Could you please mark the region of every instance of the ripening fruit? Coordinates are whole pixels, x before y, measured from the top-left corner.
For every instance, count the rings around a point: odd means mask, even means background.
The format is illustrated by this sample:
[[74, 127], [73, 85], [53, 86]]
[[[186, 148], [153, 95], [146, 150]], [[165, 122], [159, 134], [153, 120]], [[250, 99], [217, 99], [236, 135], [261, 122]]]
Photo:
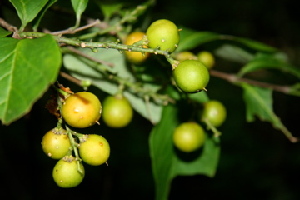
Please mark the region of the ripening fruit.
[[203, 110], [201, 113], [201, 120], [210, 122], [213, 126], [218, 127], [222, 125], [226, 118], [227, 114], [226, 108], [225, 107], [221, 102], [215, 101], [208, 101], [210, 102], [203, 103]]
[[173, 70], [173, 77], [176, 84], [183, 92], [197, 92], [199, 91], [204, 90], [208, 83], [209, 79], [209, 73], [207, 67], [203, 65], [200, 61], [194, 60], [186, 60], [181, 62], [180, 62], [177, 67]]
[[61, 114], [63, 118], [70, 126], [79, 128], [83, 128], [91, 126], [97, 122], [101, 116], [102, 111], [102, 107], [101, 103], [97, 97], [93, 93], [89, 92], [77, 92], [66, 98], [66, 99], [62, 106], [61, 110]]
[[[129, 51], [125, 51], [127, 59], [131, 62], [136, 63], [140, 63], [146, 60], [149, 55], [149, 53], [135, 52]], [[126, 45], [131, 45], [136, 42], [141, 41], [147, 35], [143, 32], [133, 32], [129, 34], [126, 39], [125, 42]], [[146, 46], [142, 46], [145, 47], [146, 49]]]
[[199, 52], [197, 55], [199, 61], [203, 63], [207, 68], [212, 68], [214, 65], [215, 61], [213, 56], [212, 53], [204, 51], [203, 52]]
[[189, 51], [185, 52], [180, 52], [176, 54], [176, 60], [180, 61], [189, 60], [196, 60], [197, 58], [192, 52], [188, 52]]
[[131, 105], [127, 98], [123, 96], [117, 96], [110, 96], [106, 98], [103, 102], [103, 110], [102, 119], [106, 124], [106, 125], [110, 127], [119, 128], [127, 126], [132, 120], [133, 114], [133, 110]]
[[[84, 177], [84, 170], [83, 166], [81, 162], [77, 163], [76, 158], [71, 156], [66, 156], [59, 160], [54, 167], [52, 172], [52, 176], [57, 185], [57, 186], [65, 188], [75, 187], [79, 185], [82, 181]], [[80, 170], [79, 172], [78, 170], [78, 166]]]
[[183, 152], [192, 152], [203, 146], [206, 137], [203, 129], [198, 123], [194, 122], [185, 122], [176, 127], [176, 128], [173, 134], [173, 143], [177, 148]]
[[81, 142], [79, 146], [79, 154], [83, 161], [90, 165], [94, 166], [98, 166], [104, 163], [106, 163], [110, 155], [110, 148], [109, 144], [105, 138], [99, 135], [94, 134], [90, 134], [85, 136], [87, 138], [84, 138]]
[[54, 159], [60, 159], [66, 155], [70, 149], [71, 148], [71, 144], [69, 139], [66, 133], [66, 130], [62, 129], [63, 128], [57, 129], [59, 128], [55, 128], [50, 131], [49, 131], [43, 136], [42, 141], [42, 150], [50, 157]]
[[178, 28], [177, 27], [174, 23], [168, 20], [164, 19], [160, 19], [152, 23], [148, 28], [146, 33], [148, 42], [148, 46], [151, 48], [158, 48], [161, 50], [165, 51], [172, 52], [177, 48], [179, 40]]

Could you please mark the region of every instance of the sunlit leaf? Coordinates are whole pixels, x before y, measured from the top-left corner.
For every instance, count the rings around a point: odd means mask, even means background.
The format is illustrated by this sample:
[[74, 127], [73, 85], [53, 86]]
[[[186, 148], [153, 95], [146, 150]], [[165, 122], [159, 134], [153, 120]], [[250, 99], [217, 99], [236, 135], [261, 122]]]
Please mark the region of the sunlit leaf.
[[6, 30], [1, 27], [0, 28], [0, 37], [5, 37], [9, 35], [10, 34], [12, 33]]
[[44, 37], [35, 39], [27, 39], [19, 40], [11, 38], [0, 38], [0, 89], [0, 118], [4, 124], [8, 124], [17, 119], [29, 111], [33, 104], [43, 93], [51, 83], [55, 81], [61, 65], [61, 52], [55, 40], [52, 36], [48, 35]]
[[76, 25], [74, 26], [78, 27], [79, 26], [82, 14], [85, 10], [87, 6], [88, 2], [88, 0], [72, 0], [71, 3], [72, 1], [72, 6], [74, 10], [76, 13]]
[[33, 27], [32, 27], [34, 31], [37, 31], [37, 29], [44, 15], [48, 9], [49, 8], [58, 0], [48, 0], [46, 5], [45, 5], [41, 11], [42, 12], [39, 12], [37, 16], [33, 21]]
[[27, 24], [27, 23], [32, 21], [37, 15], [41, 10], [47, 2], [49, 0], [10, 0], [10, 1], [13, 5], [17, 11], [17, 13], [22, 23], [22, 28], [24, 28]]

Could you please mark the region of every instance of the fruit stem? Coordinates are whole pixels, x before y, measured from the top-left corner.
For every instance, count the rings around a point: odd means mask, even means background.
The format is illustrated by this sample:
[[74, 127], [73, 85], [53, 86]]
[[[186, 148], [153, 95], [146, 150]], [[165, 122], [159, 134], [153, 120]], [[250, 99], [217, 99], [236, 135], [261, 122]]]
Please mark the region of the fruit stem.
[[207, 125], [207, 129], [212, 131], [214, 135], [212, 135], [216, 138], [220, 137], [222, 134], [222, 133], [218, 131], [216, 127], [211, 124], [205, 117], [202, 121]]
[[78, 144], [75, 140], [73, 136], [73, 135], [78, 136], [83, 134], [80, 134], [73, 131], [68, 127], [66, 125], [67, 134], [69, 139], [71, 143], [72, 149], [75, 155], [77, 163], [77, 171], [82, 174], [83, 174], [83, 171], [81, 167], [80, 166], [81, 159], [78, 152]]

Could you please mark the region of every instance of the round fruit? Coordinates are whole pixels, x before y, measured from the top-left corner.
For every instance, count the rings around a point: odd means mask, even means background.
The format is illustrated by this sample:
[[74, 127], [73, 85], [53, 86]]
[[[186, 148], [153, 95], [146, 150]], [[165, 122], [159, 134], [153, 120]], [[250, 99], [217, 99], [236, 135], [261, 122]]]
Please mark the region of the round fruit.
[[[146, 60], [149, 55], [149, 53], [136, 52], [126, 51], [125, 51], [127, 59], [131, 62], [136, 63], [140, 63]], [[127, 37], [125, 43], [127, 45], [131, 45], [136, 42], [140, 41], [147, 35], [143, 32], [131, 32]], [[147, 46], [142, 46], [145, 47]]]
[[198, 58], [191, 52], [180, 52], [176, 54], [176, 60], [180, 61], [189, 60], [195, 60]]
[[214, 65], [214, 61], [215, 63], [213, 55], [209, 52], [202, 51], [204, 52], [199, 52], [197, 55], [199, 61], [203, 63], [207, 68], [212, 68]]
[[70, 149], [71, 145], [70, 141], [66, 133], [66, 130], [62, 129], [63, 128], [57, 129], [59, 128], [55, 128], [50, 131], [49, 131], [43, 136], [42, 141], [42, 150], [50, 157], [54, 159], [60, 159], [66, 155]]
[[[82, 181], [84, 177], [84, 169], [82, 163], [76, 163], [78, 162], [75, 157], [70, 156], [66, 156], [59, 160], [54, 167], [52, 172], [52, 176], [54, 180], [59, 187], [67, 188], [74, 187], [78, 186]], [[81, 171], [80, 173], [78, 170], [78, 166]]]
[[192, 152], [203, 146], [206, 136], [205, 138], [205, 133], [203, 129], [200, 125], [195, 122], [185, 122], [176, 127], [176, 128], [173, 134], [173, 142], [176, 147], [183, 152]]
[[152, 48], [159, 48], [159, 49], [164, 51], [173, 52], [177, 47], [179, 40], [178, 28], [177, 27], [174, 23], [168, 20], [164, 19], [160, 19], [152, 23], [148, 28], [146, 33], [148, 42], [148, 46]]
[[61, 114], [64, 120], [71, 126], [81, 128], [87, 127], [91, 126], [97, 122], [101, 116], [102, 110], [102, 106], [100, 101], [99, 100], [93, 93], [89, 92], [77, 92], [66, 98], [66, 99], [62, 106], [61, 110]]
[[118, 128], [127, 126], [131, 121], [133, 116], [133, 110], [131, 105], [125, 96], [108, 96], [103, 102], [103, 111], [102, 118], [105, 123], [110, 127]]
[[207, 67], [200, 62], [201, 61], [193, 60], [186, 60], [181, 62], [180, 62], [177, 67], [173, 70], [173, 77], [178, 87], [184, 92], [197, 92], [203, 90], [204, 90], [208, 83], [209, 79], [209, 73]]
[[108, 159], [110, 155], [110, 148], [109, 144], [105, 138], [99, 135], [94, 134], [86, 135], [86, 138], [83, 139], [80, 144], [79, 149], [79, 153], [83, 161], [90, 165], [94, 166], [98, 166], [106, 162], [107, 162]]
[[227, 114], [226, 109], [222, 103], [217, 101], [210, 101], [203, 104], [203, 110], [201, 114], [201, 117], [202, 121], [206, 121], [210, 122], [213, 126], [217, 127], [221, 126], [224, 121], [225, 121]]

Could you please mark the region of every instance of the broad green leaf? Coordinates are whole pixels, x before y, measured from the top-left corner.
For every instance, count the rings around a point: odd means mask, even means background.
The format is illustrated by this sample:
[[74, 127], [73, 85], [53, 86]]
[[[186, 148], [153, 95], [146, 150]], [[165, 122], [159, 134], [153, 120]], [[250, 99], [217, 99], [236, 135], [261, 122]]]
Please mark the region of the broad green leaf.
[[174, 149], [172, 141], [172, 137], [174, 129], [178, 126], [179, 122], [177, 118], [177, 106], [169, 105], [163, 108], [162, 120], [154, 127], [151, 133], [149, 141], [153, 175], [156, 186], [156, 200], [167, 200], [169, 192], [171, 186], [171, 182], [174, 177], [182, 175], [186, 176], [199, 175], [203, 175], [213, 177], [215, 174], [219, 157], [220, 149], [217, 137], [213, 139], [208, 137], [205, 143], [201, 152], [196, 152], [195, 158], [193, 160], [185, 161], [179, 157], [178, 153]]
[[272, 97], [272, 90], [267, 88], [254, 87], [247, 84], [242, 84], [243, 89], [244, 93], [243, 94], [244, 100], [246, 104], [246, 110], [247, 122], [253, 122], [257, 116], [260, 120], [272, 123], [273, 127], [278, 129], [284, 133], [288, 138], [292, 138], [292, 134], [288, 130], [282, 123], [281, 121], [276, 115], [273, 111], [272, 104], [273, 104]]
[[22, 116], [31, 109], [32, 105], [43, 93], [51, 83], [55, 81], [61, 65], [61, 53], [56, 41], [50, 34], [44, 37], [35, 39], [27, 39], [19, 40], [11, 38], [0, 38], [0, 89], [0, 118], [3, 124], [8, 124]]
[[[81, 59], [75, 56], [70, 54], [66, 54], [63, 59], [64, 66], [71, 71], [72, 75], [82, 80], [88, 80], [92, 81], [92, 84], [104, 91], [112, 95], [116, 94], [118, 89], [118, 85], [114, 82], [110, 82], [101, 72], [101, 70], [107, 70], [117, 74], [118, 77], [126, 78], [130, 81], [134, 81], [134, 77], [132, 75], [128, 70], [125, 62], [124, 55], [118, 51], [114, 49], [99, 49], [98, 52], [93, 52], [89, 49], [81, 49], [81, 51], [90, 56], [103, 61], [113, 64], [113, 67], [108, 69], [100, 64], [95, 65], [95, 64], [90, 62], [88, 63]], [[161, 113], [162, 109], [161, 106], [156, 104], [152, 102], [147, 102], [142, 98], [138, 97], [130, 92], [125, 91], [124, 94], [128, 99], [131, 103], [134, 109], [144, 117], [151, 121], [151, 122], [156, 123], [161, 120]], [[102, 68], [98, 71], [97, 68]]]
[[34, 19], [33, 23], [33, 27], [32, 27], [34, 31], [37, 31], [37, 29], [44, 15], [48, 9], [49, 8], [58, 0], [48, 0], [47, 4], [45, 5], [41, 11], [42, 12], [39, 12], [37, 17]]
[[286, 61], [283, 57], [282, 59], [282, 54], [276, 53], [278, 54], [259, 54], [252, 60], [243, 67], [238, 74], [240, 76], [242, 76], [247, 73], [262, 69], [274, 68], [275, 69], [281, 70], [281, 71], [290, 73], [295, 76], [299, 78], [300, 78], [300, 70], [297, 68], [296, 68], [288, 63]]
[[80, 22], [82, 14], [85, 10], [87, 6], [88, 0], [72, 0], [71, 3], [72, 1], [72, 6], [74, 10], [76, 13], [76, 23], [75, 27], [78, 27], [80, 24]]
[[6, 30], [1, 27], [0, 28], [0, 37], [5, 37], [9, 35], [10, 34], [12, 33]]
[[22, 25], [21, 30], [23, 27], [24, 29], [27, 24], [27, 23], [32, 21], [37, 15], [47, 2], [49, 0], [10, 0], [10, 1], [13, 5], [17, 11], [17, 13], [20, 19], [21, 19]]

